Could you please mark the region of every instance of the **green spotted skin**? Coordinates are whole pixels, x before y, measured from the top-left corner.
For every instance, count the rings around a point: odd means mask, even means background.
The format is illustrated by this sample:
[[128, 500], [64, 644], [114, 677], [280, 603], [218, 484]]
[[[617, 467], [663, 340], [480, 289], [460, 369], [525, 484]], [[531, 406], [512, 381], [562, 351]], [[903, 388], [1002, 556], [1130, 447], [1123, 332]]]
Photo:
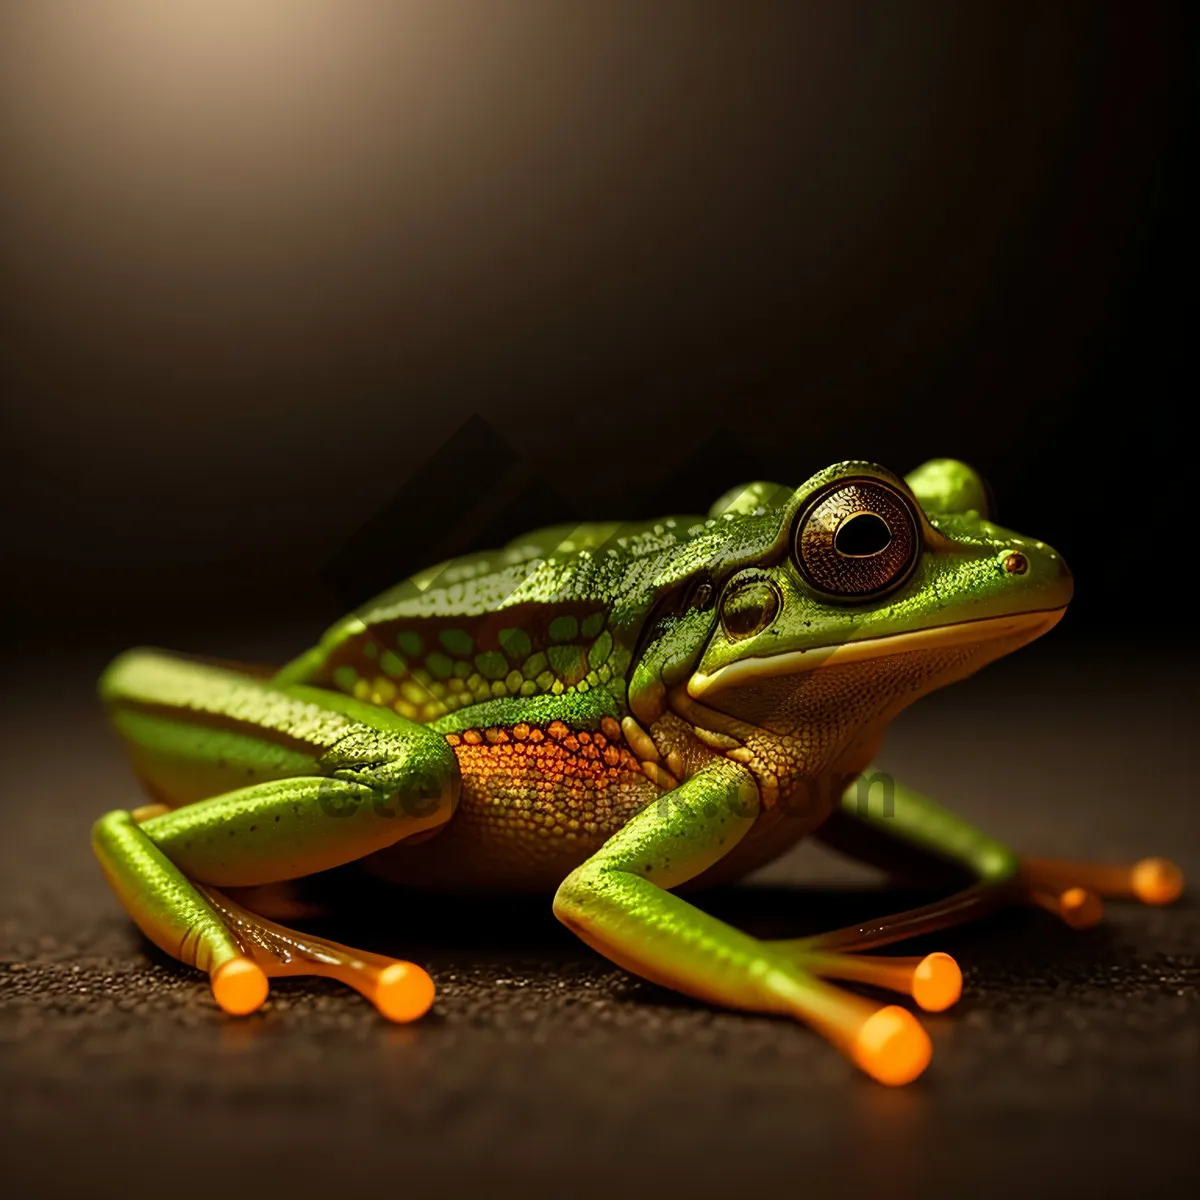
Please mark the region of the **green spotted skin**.
[[[757, 537], [728, 538], [732, 518], [672, 517], [651, 524], [595, 525], [541, 531], [500, 551], [444, 563], [400, 584], [333, 627], [315, 650], [285, 667], [275, 681], [332, 688], [440, 731], [455, 749], [463, 787], [456, 814], [449, 827], [426, 845], [398, 845], [371, 860], [372, 870], [404, 884], [430, 888], [498, 888], [515, 891], [549, 891], [661, 791], [625, 742], [617, 722], [629, 713], [628, 694], [644, 629], [664, 604], [678, 608], [678, 592], [720, 562], [752, 558], [760, 551]], [[710, 603], [703, 620], [714, 620]]]
[[625, 706], [631, 667], [647, 617], [664, 598], [700, 573], [731, 568], [762, 553], [763, 531], [760, 521], [690, 516], [639, 524], [595, 524], [543, 530], [500, 550], [445, 562], [406, 580], [331, 628], [317, 647], [285, 668], [278, 679], [335, 688], [359, 699], [389, 707], [410, 720], [432, 723], [460, 710], [496, 699], [579, 696], [595, 689], [605, 694], [608, 712]]
[[[707, 516], [674, 516], [653, 522], [552, 527], [526, 536], [499, 550], [444, 562], [405, 580], [338, 623], [311, 649], [280, 671], [277, 683], [306, 683], [334, 689], [423, 723], [453, 721], [453, 715], [497, 699], [573, 698], [598, 690], [607, 711], [632, 712], [647, 725], [662, 715], [664, 692], [697, 668], [710, 672], [733, 661], [1060, 604], [1069, 576], [1053, 549], [994, 525], [981, 511], [920, 511], [924, 552], [909, 583], [877, 603], [848, 603], [815, 595], [796, 575], [792, 534], [811, 497], [847, 476], [867, 476], [908, 491], [906, 482], [871, 464], [850, 461], [820, 472], [796, 490], [767, 482], [747, 485], [722, 496]], [[717, 601], [727, 583], [745, 570], [765, 571], [786, 602], [777, 620], [750, 638], [721, 636]], [[970, 470], [937, 459], [911, 478], [938, 503], [984, 504], [983, 485]], [[1017, 579], [1003, 565], [1014, 551], [1025, 555], [1029, 570]]]

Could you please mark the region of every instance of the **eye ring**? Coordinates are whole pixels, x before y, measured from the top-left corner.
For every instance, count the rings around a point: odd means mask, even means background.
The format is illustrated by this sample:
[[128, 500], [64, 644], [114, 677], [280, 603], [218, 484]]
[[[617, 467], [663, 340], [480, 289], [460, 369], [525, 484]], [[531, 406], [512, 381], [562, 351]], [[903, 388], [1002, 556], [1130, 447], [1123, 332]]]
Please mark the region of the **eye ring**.
[[872, 599], [895, 589], [908, 577], [916, 562], [920, 548], [919, 526], [910, 502], [901, 492], [876, 479], [844, 479], [814, 498], [797, 522], [793, 543], [793, 560], [807, 583], [820, 594], [840, 601]]

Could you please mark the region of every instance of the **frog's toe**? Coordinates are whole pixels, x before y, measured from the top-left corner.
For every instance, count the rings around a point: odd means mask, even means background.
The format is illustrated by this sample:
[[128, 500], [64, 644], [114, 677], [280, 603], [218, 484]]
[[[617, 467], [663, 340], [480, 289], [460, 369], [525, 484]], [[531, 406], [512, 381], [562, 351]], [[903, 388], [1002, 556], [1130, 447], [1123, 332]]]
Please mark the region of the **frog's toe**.
[[1179, 898], [1184, 889], [1184, 878], [1179, 866], [1164, 858], [1149, 857], [1130, 864], [1111, 864], [1052, 859], [1024, 859], [1021, 863], [1021, 876], [1035, 902], [1058, 913], [1070, 924], [1084, 928], [1099, 919], [1100, 898], [1132, 898], [1148, 905], [1166, 905]]
[[918, 1005], [926, 1011], [941, 1012], [955, 1004], [962, 995], [962, 972], [954, 958], [943, 952], [934, 952], [921, 959], [914, 969], [910, 983], [910, 993]]
[[420, 967], [410, 962], [397, 960], [375, 973], [370, 990], [363, 990], [382, 1015], [395, 1022], [406, 1023], [417, 1019], [429, 1011], [435, 996], [435, 986], [430, 976]]
[[212, 992], [217, 1003], [224, 1011], [232, 1015], [246, 1015], [258, 1010], [266, 1000], [269, 988], [267, 975], [253, 959], [243, 956], [238, 956], [227, 961], [215, 970], [210, 977]]
[[1155, 906], [1169, 904], [1180, 897], [1184, 888], [1184, 877], [1180, 867], [1165, 858], [1151, 857], [1140, 860], [1132, 866], [1130, 883], [1134, 894], [1142, 903]]
[[799, 971], [784, 986], [784, 991], [792, 997], [792, 1013], [824, 1036], [867, 1074], [879, 1082], [892, 1086], [908, 1083], [917, 1078], [927, 1067], [932, 1057], [932, 1046], [926, 1031], [911, 1012], [897, 1005], [881, 1005], [826, 982], [814, 974]]
[[1060, 891], [1050, 888], [1030, 887], [1029, 896], [1034, 903], [1057, 916], [1073, 929], [1089, 928], [1099, 923], [1103, 916], [1103, 902], [1096, 893], [1079, 886], [1070, 886]]
[[852, 1056], [857, 1065], [879, 1082], [892, 1086], [902, 1085], [916, 1079], [929, 1064], [932, 1054], [930, 1039], [918, 1021], [906, 1009], [893, 1005], [879, 1009], [861, 1025], [855, 1037]]
[[426, 971], [417, 964], [358, 951], [324, 939], [298, 935], [296, 944], [303, 952], [278, 961], [262, 961], [267, 976], [315, 975], [335, 979], [356, 990], [374, 1005], [381, 1015], [396, 1023], [407, 1023], [422, 1017], [431, 1007], [435, 997], [435, 985]]
[[923, 956], [895, 957], [863, 954], [811, 951], [795, 959], [796, 963], [820, 977], [867, 984], [909, 996], [925, 1011], [942, 1012], [960, 999], [962, 988], [962, 972], [954, 958], [944, 952], [936, 952]]
[[391, 1021], [406, 1023], [422, 1017], [434, 1003], [435, 985], [426, 971], [416, 964], [360, 950], [321, 937], [289, 929], [241, 906], [216, 888], [207, 887], [203, 890], [250, 956], [232, 959], [213, 974], [212, 987], [218, 1002], [225, 1011], [238, 1014], [252, 1012], [266, 1000], [268, 978], [308, 975], [332, 978], [357, 990]]

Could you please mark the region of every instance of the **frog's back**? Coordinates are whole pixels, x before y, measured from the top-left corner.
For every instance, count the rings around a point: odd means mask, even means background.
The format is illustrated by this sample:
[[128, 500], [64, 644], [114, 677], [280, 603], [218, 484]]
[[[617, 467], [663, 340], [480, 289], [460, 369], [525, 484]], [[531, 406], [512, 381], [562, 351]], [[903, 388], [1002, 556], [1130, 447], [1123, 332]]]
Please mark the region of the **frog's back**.
[[528, 702], [540, 697], [581, 696], [598, 688], [611, 698], [610, 710], [616, 715], [624, 701], [624, 684], [645, 610], [653, 603], [662, 571], [702, 518], [666, 518], [658, 523], [558, 526], [534, 532], [497, 551], [450, 560], [414, 575], [366, 604], [328, 631], [320, 645], [284, 670], [281, 679], [336, 689], [395, 711], [409, 720], [439, 724], [462, 710], [500, 698]]

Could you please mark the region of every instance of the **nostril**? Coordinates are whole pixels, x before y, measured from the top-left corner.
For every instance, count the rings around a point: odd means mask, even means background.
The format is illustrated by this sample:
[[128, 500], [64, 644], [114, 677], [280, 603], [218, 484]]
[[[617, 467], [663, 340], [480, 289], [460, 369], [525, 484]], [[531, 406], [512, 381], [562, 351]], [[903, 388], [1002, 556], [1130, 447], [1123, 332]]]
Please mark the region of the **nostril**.
[[1024, 555], [1018, 552], [1013, 552], [1006, 557], [1003, 564], [1005, 570], [1009, 573], [1019, 575], [1023, 575], [1028, 569], [1028, 561]]

